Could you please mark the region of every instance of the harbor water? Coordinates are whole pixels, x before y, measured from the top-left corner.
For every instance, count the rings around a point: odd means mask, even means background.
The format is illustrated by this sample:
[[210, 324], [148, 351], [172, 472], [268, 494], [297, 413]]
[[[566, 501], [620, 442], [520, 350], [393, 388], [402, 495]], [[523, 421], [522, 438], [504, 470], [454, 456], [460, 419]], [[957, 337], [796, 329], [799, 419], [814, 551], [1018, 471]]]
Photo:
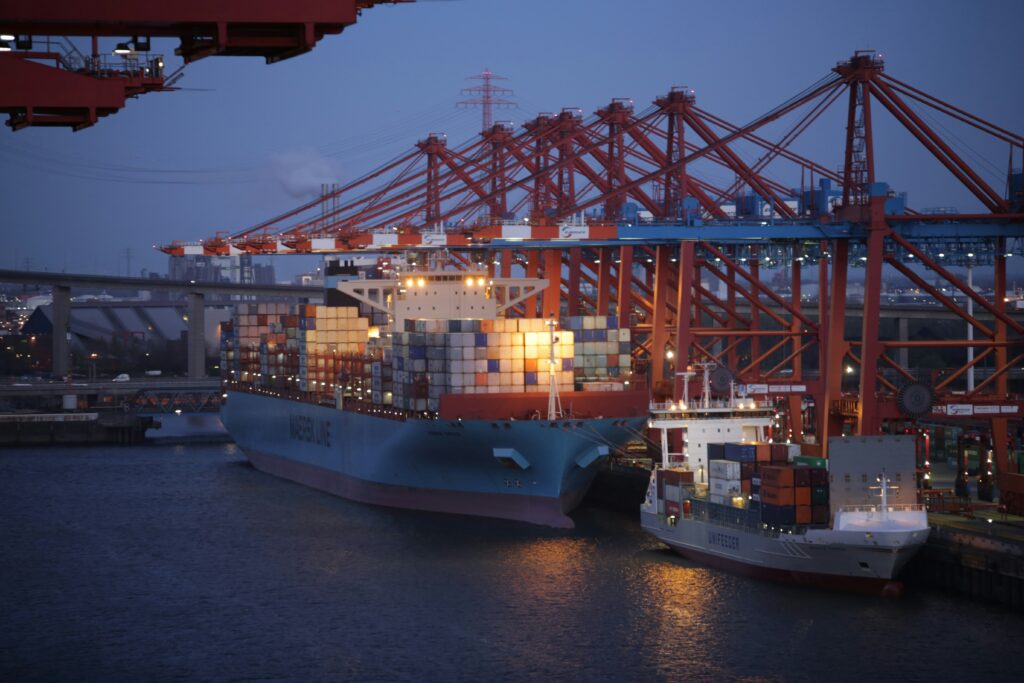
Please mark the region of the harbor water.
[[765, 583], [693, 564], [673, 555], [639, 529], [638, 517], [589, 506], [575, 512], [576, 530], [552, 530], [519, 523], [376, 507], [353, 503], [257, 472], [230, 443], [0, 450], [0, 680], [195, 680], [408, 681], [507, 680], [624, 681], [1014, 680], [1024, 621], [1018, 612], [912, 586], [901, 600], [876, 599]]

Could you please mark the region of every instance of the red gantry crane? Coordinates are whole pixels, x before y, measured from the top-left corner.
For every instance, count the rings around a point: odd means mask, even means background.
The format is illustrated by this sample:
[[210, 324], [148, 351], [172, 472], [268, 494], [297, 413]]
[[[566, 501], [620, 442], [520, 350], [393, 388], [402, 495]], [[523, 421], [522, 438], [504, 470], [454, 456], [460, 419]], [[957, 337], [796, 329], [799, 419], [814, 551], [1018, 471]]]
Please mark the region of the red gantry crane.
[[[844, 433], [876, 434], [925, 416], [986, 423], [990, 429], [1002, 499], [1013, 511], [1024, 512], [1024, 476], [1010, 472], [1008, 452], [1012, 430], [1024, 420], [1024, 395], [1010, 391], [1010, 374], [1024, 363], [1024, 324], [1007, 309], [1007, 259], [1024, 257], [1024, 197], [1018, 159], [1024, 161], [1024, 138], [887, 74], [880, 54], [862, 50], [833, 68], [817, 82], [743, 127], [699, 107], [692, 88], [675, 88], [639, 112], [631, 99], [616, 98], [587, 117], [577, 108], [540, 114], [518, 129], [496, 122], [461, 147], [450, 147], [445, 136], [432, 132], [399, 158], [314, 200], [250, 228], [192, 243], [176, 242], [161, 248], [170, 255], [295, 254], [449, 249], [455, 262], [508, 277], [514, 267], [557, 283], [515, 309], [520, 316], [616, 314], [634, 329], [634, 356], [661, 397], [683, 395], [679, 370], [698, 362], [715, 362], [719, 388], [737, 382], [778, 402], [784, 436], [801, 442], [811, 432], [825, 451], [828, 437]], [[875, 162], [874, 133], [879, 115], [888, 115], [978, 200], [981, 212], [935, 214], [913, 209], [883, 181]], [[883, 275], [900, 275], [934, 303], [971, 326], [972, 336], [921, 340], [882, 333]], [[1010, 153], [1010, 167], [1001, 193], [925, 120], [958, 123]], [[838, 101], [845, 105], [841, 166], [815, 161], [793, 151], [794, 143]], [[963, 358], [968, 348], [974, 355], [935, 377], [922, 377], [912, 363], [917, 353], [932, 351]], [[858, 335], [846, 333], [851, 268], [863, 269], [862, 321]], [[964, 266], [992, 273], [993, 290], [982, 294], [957, 273]], [[806, 271], [813, 275], [815, 292], [803, 291]], [[768, 268], [778, 272], [772, 282], [761, 276]], [[983, 380], [967, 383], [976, 370]]]
[[[65, 126], [77, 131], [122, 108], [126, 99], [146, 93], [173, 89], [174, 75], [165, 74], [163, 56], [151, 53], [151, 38], [176, 38], [181, 42], [175, 52], [188, 63], [207, 56], [259, 56], [272, 63], [307, 52], [325, 35], [338, 34], [355, 22], [363, 8], [414, 0], [256, 0], [207, 2], [203, 0], [181, 0], [171, 3], [142, 3], [117, 0], [97, 4], [54, 0], [38, 3], [8, 3], [0, 17], [0, 112], [10, 115], [6, 124], [15, 130], [30, 126]], [[100, 54], [100, 37], [120, 38], [112, 54]], [[68, 37], [91, 37], [91, 49], [85, 54]]]

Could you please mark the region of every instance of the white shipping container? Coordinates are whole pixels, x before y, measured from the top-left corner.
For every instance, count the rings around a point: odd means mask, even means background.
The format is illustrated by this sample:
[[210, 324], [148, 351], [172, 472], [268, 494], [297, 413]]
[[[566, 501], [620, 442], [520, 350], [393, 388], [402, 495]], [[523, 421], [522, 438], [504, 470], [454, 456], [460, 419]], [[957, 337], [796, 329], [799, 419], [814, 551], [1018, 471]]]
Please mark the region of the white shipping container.
[[741, 491], [741, 484], [740, 479], [717, 479], [713, 477], [709, 479], [710, 492], [725, 495], [739, 494]]
[[709, 475], [711, 479], [734, 480], [739, 480], [741, 477], [741, 472], [740, 463], [734, 461], [719, 459], [709, 460]]

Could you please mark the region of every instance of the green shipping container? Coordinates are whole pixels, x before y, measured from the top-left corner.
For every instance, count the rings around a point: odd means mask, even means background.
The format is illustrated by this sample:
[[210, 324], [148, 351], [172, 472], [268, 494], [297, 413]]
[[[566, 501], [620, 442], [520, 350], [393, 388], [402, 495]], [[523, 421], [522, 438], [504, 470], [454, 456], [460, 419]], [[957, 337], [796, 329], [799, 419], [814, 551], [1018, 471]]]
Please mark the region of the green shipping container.
[[812, 505], [816, 506], [821, 505], [827, 505], [829, 501], [829, 490], [827, 486], [816, 486], [811, 488], [811, 495]]
[[825, 468], [827, 469], [827, 460], [823, 458], [812, 456], [799, 455], [793, 457], [793, 464], [795, 465], [812, 467]]

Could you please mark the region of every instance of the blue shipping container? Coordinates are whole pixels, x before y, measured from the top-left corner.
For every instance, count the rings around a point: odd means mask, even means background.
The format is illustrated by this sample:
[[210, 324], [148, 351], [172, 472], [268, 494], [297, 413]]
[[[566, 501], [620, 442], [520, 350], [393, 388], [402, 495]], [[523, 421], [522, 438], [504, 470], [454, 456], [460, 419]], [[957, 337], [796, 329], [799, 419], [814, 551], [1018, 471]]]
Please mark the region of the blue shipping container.
[[725, 445], [725, 459], [740, 462], [756, 462], [756, 447], [752, 444], [743, 444], [729, 443]]

